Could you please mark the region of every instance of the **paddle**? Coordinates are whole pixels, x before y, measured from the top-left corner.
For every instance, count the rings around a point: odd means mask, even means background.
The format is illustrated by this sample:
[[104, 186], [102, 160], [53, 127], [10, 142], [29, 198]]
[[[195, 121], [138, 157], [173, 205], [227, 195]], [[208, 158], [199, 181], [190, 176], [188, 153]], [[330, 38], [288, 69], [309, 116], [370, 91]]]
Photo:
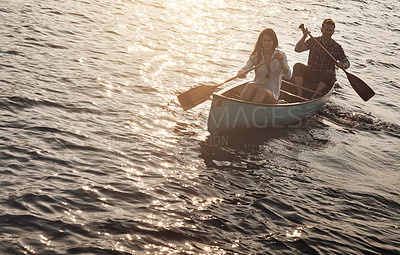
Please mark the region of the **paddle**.
[[[178, 99], [180, 103], [180, 104], [185, 111], [190, 109], [202, 103], [208, 99], [214, 92], [217, 88], [223, 85], [228, 82], [238, 78], [237, 74], [236, 76], [229, 79], [217, 85], [201, 85], [193, 88], [179, 95], [178, 94]], [[249, 69], [244, 72], [245, 74], [262, 65], [267, 63], [272, 60], [276, 57], [274, 57], [259, 64]]]
[[305, 27], [304, 29], [304, 24], [302, 24], [298, 27], [304, 31], [305, 32], [328, 54], [328, 56], [334, 60], [336, 65], [344, 71], [347, 76], [348, 80], [353, 88], [357, 93], [364, 101], [367, 101], [376, 94], [375, 93], [364, 81], [352, 74], [347, 72], [345, 69], [337, 65], [337, 61], [335, 57], [333, 57], [329, 51], [325, 49], [326, 48], [317, 41], [311, 34], [311, 32], [306, 32]]

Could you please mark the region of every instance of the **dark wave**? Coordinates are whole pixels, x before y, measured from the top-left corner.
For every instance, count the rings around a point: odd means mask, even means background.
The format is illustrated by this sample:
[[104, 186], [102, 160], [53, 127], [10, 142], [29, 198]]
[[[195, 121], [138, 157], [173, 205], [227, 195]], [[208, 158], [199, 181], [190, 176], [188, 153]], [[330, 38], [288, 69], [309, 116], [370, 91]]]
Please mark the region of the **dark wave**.
[[350, 112], [343, 108], [337, 105], [328, 104], [326, 108], [322, 111], [321, 115], [347, 128], [355, 130], [370, 131], [382, 131], [400, 135], [400, 126], [396, 124], [383, 121], [370, 113], [358, 112]]
[[381, 61], [376, 61], [372, 59], [368, 59], [366, 60], [368, 64], [374, 65], [379, 67], [379, 66], [387, 68], [391, 69], [390, 68], [400, 69], [400, 66], [397, 65], [393, 63], [389, 63]]
[[10, 96], [6, 97], [0, 98], [0, 107], [4, 109], [8, 110], [12, 112], [17, 112], [25, 109], [37, 107], [47, 107], [66, 110], [71, 112], [82, 113], [82, 112], [87, 113], [99, 113], [99, 111], [94, 109], [78, 107], [72, 103], [64, 104], [60, 102], [53, 101], [47, 100], [41, 99], [43, 100], [38, 100], [26, 97], [20, 96]]

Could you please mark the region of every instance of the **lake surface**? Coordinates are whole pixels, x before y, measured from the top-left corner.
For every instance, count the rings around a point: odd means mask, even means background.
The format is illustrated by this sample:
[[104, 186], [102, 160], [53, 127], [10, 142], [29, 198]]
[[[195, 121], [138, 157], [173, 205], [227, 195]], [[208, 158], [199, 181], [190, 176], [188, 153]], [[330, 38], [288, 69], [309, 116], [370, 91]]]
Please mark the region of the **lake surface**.
[[[209, 0], [145, 0], [57, 0], [12, 0], [0, 2], [1, 37], [0, 90], [0, 254], [400, 254], [400, 158], [400, 40], [400, 2], [379, 0], [321, 1], [300, 0], [287, 3], [275, 0], [247, 1]], [[218, 84], [231, 77], [245, 64], [261, 30], [270, 26], [278, 34], [280, 49], [287, 54], [290, 66], [307, 60], [307, 53], [295, 53], [293, 48], [303, 34], [297, 27], [304, 22], [315, 37], [320, 35], [320, 23], [329, 16], [338, 23], [333, 38], [342, 45], [351, 62], [348, 71], [365, 81], [377, 94], [365, 103], [351, 87], [344, 73], [339, 70], [335, 92], [325, 110], [291, 127], [245, 131], [212, 137], [206, 129], [210, 100], [187, 112], [182, 110], [175, 96], [199, 84]], [[245, 80], [234, 80], [230, 84], [239, 84]]]

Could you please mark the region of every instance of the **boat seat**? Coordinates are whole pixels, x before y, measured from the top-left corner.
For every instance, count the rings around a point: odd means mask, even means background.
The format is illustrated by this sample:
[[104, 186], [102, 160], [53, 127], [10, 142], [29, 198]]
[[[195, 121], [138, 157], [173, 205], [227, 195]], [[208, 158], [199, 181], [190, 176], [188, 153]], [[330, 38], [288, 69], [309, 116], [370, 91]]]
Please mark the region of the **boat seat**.
[[232, 96], [230, 97], [234, 98], [239, 99], [241, 95], [242, 94], [238, 91], [236, 91], [230, 95]]

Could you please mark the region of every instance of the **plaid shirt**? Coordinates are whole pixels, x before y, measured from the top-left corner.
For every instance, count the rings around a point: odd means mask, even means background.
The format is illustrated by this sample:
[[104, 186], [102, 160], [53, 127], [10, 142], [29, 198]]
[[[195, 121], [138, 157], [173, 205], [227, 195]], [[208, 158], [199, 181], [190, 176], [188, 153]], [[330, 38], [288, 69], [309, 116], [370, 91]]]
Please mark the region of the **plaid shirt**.
[[[304, 43], [310, 51], [308, 60], [308, 64], [312, 71], [316, 71], [323, 72], [329, 70], [335, 71], [335, 63], [330, 57], [315, 41], [310, 38]], [[323, 46], [338, 60], [340, 60], [346, 57], [345, 53], [340, 44], [335, 41], [332, 38], [328, 44]], [[321, 37], [316, 37], [317, 41], [319, 41], [322, 45]]]

